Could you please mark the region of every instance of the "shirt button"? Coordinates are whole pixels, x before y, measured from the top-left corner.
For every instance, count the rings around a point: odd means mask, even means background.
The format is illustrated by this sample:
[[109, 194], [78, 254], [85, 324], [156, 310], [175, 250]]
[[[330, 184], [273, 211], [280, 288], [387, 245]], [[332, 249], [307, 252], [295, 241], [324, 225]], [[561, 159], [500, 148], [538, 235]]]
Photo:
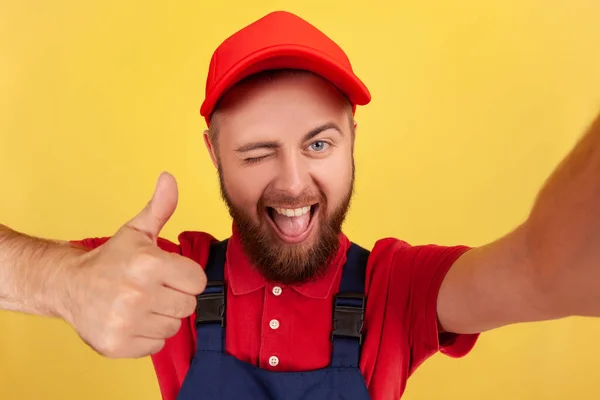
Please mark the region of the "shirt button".
[[278, 320], [274, 319], [272, 319], [269, 324], [271, 329], [275, 330], [278, 329], [280, 324]]
[[272, 292], [275, 296], [277, 296], [281, 295], [282, 291], [282, 288], [278, 286], [274, 286], [276, 287], [273, 287]]
[[271, 356], [269, 359], [269, 364], [273, 367], [277, 366], [279, 362], [279, 361], [278, 357], [274, 356]]

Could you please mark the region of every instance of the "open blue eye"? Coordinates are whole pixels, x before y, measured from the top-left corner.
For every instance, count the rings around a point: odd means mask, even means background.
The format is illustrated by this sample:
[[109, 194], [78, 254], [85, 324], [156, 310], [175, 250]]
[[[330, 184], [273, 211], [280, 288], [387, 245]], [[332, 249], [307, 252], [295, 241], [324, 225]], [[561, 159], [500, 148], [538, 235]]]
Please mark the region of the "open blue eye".
[[309, 147], [313, 150], [319, 152], [323, 151], [325, 149], [329, 146], [329, 144], [323, 141], [314, 141]]

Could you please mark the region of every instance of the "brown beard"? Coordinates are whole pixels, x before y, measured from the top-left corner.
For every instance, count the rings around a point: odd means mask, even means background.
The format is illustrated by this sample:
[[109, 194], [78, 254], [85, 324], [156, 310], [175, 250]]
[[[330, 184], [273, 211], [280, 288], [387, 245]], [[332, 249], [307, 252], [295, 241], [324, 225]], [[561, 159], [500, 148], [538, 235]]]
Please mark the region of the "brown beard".
[[[331, 214], [327, 217], [328, 207], [327, 199], [322, 191], [316, 196], [310, 193], [305, 193], [298, 197], [291, 197], [282, 193], [263, 194], [257, 205], [257, 213], [260, 221], [257, 225], [246, 211], [236, 206], [232, 201], [225, 187], [222, 170], [219, 165], [219, 176], [221, 195], [228, 208], [239, 234], [241, 243], [246, 254], [250, 261], [268, 281], [286, 284], [299, 284], [318, 278], [327, 268], [329, 261], [337, 253], [342, 225], [349, 209], [354, 189], [354, 163], [352, 169], [352, 179], [347, 192], [341, 203]], [[286, 204], [292, 206], [319, 203], [317, 212], [321, 213], [319, 226], [316, 226], [318, 238], [312, 246], [303, 243], [297, 244], [283, 244], [271, 233], [265, 213], [265, 204]]]

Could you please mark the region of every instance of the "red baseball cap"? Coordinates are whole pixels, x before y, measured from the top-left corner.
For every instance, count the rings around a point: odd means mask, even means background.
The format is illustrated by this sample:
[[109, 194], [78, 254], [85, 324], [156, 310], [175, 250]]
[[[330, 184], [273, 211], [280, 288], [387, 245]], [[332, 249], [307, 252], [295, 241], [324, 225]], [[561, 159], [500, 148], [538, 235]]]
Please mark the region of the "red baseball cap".
[[365, 105], [370, 102], [371, 96], [367, 87], [354, 73], [350, 62], [346, 54], [336, 43], [315, 27], [301, 18], [291, 13], [283, 11], [276, 11], [267, 15], [238, 31], [224, 41], [214, 52], [210, 64], [206, 84], [205, 99], [200, 109], [200, 114], [205, 117], [207, 124], [217, 102], [225, 92], [241, 80], [249, 76], [266, 70], [283, 69], [298, 69], [310, 71], [321, 76], [331, 82], [349, 98], [354, 111], [357, 105]]

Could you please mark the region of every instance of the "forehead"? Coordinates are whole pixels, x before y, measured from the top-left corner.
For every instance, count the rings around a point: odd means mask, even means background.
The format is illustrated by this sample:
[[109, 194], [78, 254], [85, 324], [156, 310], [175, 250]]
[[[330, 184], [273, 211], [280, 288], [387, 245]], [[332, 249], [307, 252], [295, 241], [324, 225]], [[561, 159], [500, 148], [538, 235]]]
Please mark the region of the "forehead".
[[244, 137], [252, 137], [256, 135], [269, 135], [286, 133], [286, 136], [292, 136], [296, 133], [302, 135], [319, 125], [332, 122], [337, 124], [345, 130], [349, 129], [348, 116], [352, 109], [345, 96], [328, 81], [311, 73], [293, 72], [262, 76], [242, 82], [226, 94], [221, 101], [213, 119], [218, 126], [219, 136], [225, 140], [230, 139], [236, 141]]

